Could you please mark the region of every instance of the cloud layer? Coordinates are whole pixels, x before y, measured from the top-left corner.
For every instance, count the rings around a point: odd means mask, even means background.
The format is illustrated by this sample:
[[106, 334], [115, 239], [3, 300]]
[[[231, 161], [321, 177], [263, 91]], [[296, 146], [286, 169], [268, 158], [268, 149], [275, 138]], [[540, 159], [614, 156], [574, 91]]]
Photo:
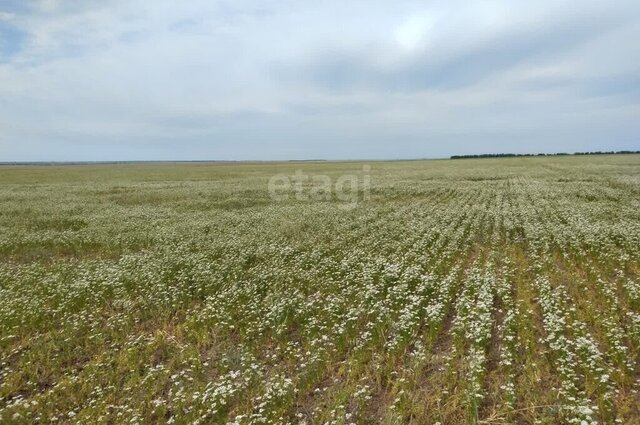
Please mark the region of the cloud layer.
[[0, 3], [0, 161], [41, 160], [380, 158], [440, 157], [455, 154], [495, 152], [543, 152], [640, 148], [640, 43], [640, 2], [629, 0], [608, 2], [528, 1], [433, 2], [415, 1], [224, 1], [112, 0], [96, 3], [55, 0], [26, 2]]

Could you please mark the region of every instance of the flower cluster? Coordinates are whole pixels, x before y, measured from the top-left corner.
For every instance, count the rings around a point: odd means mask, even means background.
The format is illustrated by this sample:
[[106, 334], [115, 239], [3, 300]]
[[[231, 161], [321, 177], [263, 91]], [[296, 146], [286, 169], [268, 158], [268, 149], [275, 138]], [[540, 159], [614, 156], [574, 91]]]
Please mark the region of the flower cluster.
[[[512, 423], [638, 423], [640, 336], [640, 215], [636, 156], [611, 158], [538, 158], [477, 161], [390, 162], [372, 166], [370, 196], [346, 210], [332, 200], [301, 202], [295, 199], [273, 202], [265, 188], [271, 176], [292, 171], [287, 164], [157, 166], [0, 169], [0, 423], [310, 424], [507, 422]], [[350, 164], [297, 164], [305, 173], [340, 176]]]

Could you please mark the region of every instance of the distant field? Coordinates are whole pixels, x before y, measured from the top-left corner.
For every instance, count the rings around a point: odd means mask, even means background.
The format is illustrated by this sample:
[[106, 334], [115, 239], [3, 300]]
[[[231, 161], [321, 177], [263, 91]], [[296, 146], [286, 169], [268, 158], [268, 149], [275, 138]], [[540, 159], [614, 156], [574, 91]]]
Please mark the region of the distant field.
[[[227, 164], [157, 164], [0, 167], [0, 423], [215, 423], [447, 424], [468, 423], [640, 423], [640, 155], [379, 162]], [[296, 199], [293, 186], [280, 188], [281, 201], [273, 198], [269, 183], [277, 175], [293, 176], [298, 169], [310, 176], [328, 175], [333, 191], [343, 175], [357, 175], [357, 184], [341, 198], [331, 191], [324, 200]], [[312, 183], [303, 185], [304, 194], [313, 193]]]

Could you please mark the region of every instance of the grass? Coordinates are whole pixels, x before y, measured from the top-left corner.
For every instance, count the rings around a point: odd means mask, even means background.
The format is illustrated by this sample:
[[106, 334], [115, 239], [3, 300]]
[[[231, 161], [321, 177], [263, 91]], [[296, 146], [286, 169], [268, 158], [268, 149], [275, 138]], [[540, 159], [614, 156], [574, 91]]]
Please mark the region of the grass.
[[610, 156], [370, 162], [371, 189], [357, 188], [358, 203], [347, 208], [336, 196], [320, 201], [270, 198], [268, 180], [278, 174], [328, 175], [333, 183], [346, 174], [362, 175], [362, 162], [135, 164], [64, 166], [2, 166], [0, 170], [0, 423], [333, 423], [337, 424], [510, 423], [639, 423], [640, 280], [640, 155]]

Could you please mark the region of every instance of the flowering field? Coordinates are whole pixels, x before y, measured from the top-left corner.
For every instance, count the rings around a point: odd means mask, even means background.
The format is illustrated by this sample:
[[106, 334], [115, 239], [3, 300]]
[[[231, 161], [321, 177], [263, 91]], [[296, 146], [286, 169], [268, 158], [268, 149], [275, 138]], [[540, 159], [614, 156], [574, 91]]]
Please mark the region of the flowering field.
[[421, 424], [492, 423], [640, 423], [640, 155], [388, 162], [368, 162], [370, 185], [349, 209], [335, 196], [323, 200], [273, 199], [267, 187], [271, 176], [297, 172], [326, 175], [334, 182], [343, 174], [360, 172], [363, 163], [216, 164], [139, 164], [75, 166], [7, 166], [0, 168], [0, 423], [239, 423]]

